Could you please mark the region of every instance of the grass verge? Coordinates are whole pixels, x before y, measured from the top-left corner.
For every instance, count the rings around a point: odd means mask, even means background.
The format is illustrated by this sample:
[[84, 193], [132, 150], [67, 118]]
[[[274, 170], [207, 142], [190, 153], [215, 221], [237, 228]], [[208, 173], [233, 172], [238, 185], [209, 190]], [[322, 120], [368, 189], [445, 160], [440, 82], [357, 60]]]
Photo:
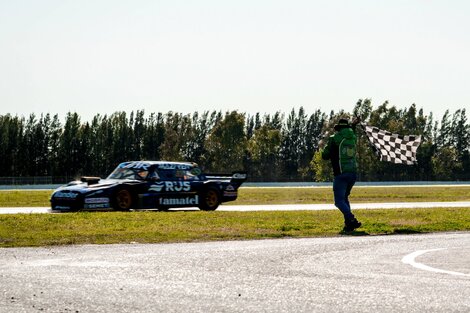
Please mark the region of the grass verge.
[[[397, 187], [363, 187], [355, 186], [350, 197], [351, 202], [361, 203], [370, 202], [404, 202], [445, 201], [470, 201], [470, 186], [455, 186]], [[234, 202], [230, 202], [223, 205], [237, 204], [235, 205], [270, 204], [299, 204], [332, 203], [333, 197], [331, 188], [258, 188], [242, 187], [239, 191], [239, 198]], [[49, 207], [49, 198], [52, 192], [51, 190], [12, 190], [8, 191], [0, 191], [0, 207]]]
[[[341, 235], [342, 217], [339, 211], [242, 212], [227, 212], [178, 211], [174, 212], [88, 212], [53, 214], [32, 214], [0, 215], [0, 247], [40, 246], [78, 244], [147, 243], [161, 243], [261, 239], [272, 238], [321, 237]], [[347, 235], [378, 235], [404, 233], [421, 233], [445, 231], [470, 231], [470, 216], [468, 208], [437, 208], [433, 209], [377, 210], [356, 210], [355, 214], [363, 223], [363, 227]]]

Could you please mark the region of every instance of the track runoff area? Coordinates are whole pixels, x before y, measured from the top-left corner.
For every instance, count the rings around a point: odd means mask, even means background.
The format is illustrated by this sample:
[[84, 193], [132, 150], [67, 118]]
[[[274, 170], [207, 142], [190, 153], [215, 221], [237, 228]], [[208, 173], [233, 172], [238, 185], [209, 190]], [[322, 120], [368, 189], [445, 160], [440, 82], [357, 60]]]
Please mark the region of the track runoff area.
[[53, 312], [260, 312], [470, 312], [470, 232], [410, 235], [311, 238], [157, 244], [78, 245], [31, 248], [14, 248], [0, 249], [0, 289], [3, 293], [0, 308], [1, 312], [29, 312], [42, 310]]
[[[412, 235], [285, 239], [246, 241], [166, 244], [86, 245], [40, 248], [16, 248], [0, 249], [0, 275], [6, 301], [0, 307], [9, 312], [18, 312], [37, 307], [58, 311], [76, 310], [114, 312], [117, 299], [122, 310], [142, 310], [209, 312], [237, 311], [328, 312], [334, 311], [381, 312], [470, 312], [470, 232]], [[377, 209], [451, 207], [470, 207], [470, 202], [409, 202], [405, 203], [353, 203], [353, 209]], [[221, 205], [217, 210], [224, 211], [303, 210], [338, 210], [331, 204], [307, 204], [303, 205]], [[50, 207], [38, 208], [0, 208], [0, 213], [51, 213]], [[180, 282], [175, 285], [175, 277], [185, 277]], [[91, 283], [90, 274], [95, 278]]]

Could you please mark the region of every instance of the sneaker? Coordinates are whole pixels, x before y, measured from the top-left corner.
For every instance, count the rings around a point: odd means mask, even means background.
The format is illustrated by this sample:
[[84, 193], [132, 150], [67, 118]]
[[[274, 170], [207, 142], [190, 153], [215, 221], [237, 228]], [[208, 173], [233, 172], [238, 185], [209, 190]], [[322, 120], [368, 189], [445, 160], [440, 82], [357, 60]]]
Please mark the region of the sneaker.
[[344, 225], [343, 231], [348, 232], [354, 231], [357, 228], [361, 227], [362, 223], [360, 222], [355, 218], [354, 218], [350, 220], [345, 222], [345, 227]]

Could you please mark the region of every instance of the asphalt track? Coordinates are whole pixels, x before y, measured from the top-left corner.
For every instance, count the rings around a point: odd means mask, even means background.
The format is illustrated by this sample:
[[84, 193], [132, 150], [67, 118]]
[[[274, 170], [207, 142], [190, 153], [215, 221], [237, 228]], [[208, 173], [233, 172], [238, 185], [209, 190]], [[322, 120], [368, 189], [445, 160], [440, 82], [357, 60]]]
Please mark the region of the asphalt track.
[[145, 244], [61, 246], [37, 248], [0, 248], [0, 312], [244, 312], [470, 312], [470, 232], [417, 235], [407, 235], [318, 238], [171, 244]]
[[[280, 205], [223, 205], [219, 206], [218, 211], [285, 211], [308, 210], [338, 210], [333, 204], [282, 204]], [[390, 203], [357, 203], [351, 204], [352, 209], [394, 209], [417, 208], [451, 207], [470, 207], [470, 201], [457, 201], [455, 202], [412, 202]], [[0, 208], [0, 214], [17, 214], [22, 213], [26, 214], [35, 213], [53, 213], [49, 207], [5, 208]], [[179, 210], [199, 210], [196, 208], [185, 208]]]

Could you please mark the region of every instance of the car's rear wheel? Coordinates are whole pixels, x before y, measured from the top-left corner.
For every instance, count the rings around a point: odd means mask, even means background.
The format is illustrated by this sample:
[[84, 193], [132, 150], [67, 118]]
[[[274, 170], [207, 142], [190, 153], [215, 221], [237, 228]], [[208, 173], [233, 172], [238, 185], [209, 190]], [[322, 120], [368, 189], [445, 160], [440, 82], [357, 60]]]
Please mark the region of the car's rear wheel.
[[134, 203], [134, 199], [131, 192], [127, 189], [120, 189], [115, 193], [113, 201], [113, 208], [116, 210], [123, 211], [127, 211], [131, 209], [133, 207]]
[[201, 193], [201, 200], [199, 205], [199, 209], [207, 211], [212, 211], [217, 209], [221, 201], [221, 199], [219, 191], [214, 187], [210, 187]]

